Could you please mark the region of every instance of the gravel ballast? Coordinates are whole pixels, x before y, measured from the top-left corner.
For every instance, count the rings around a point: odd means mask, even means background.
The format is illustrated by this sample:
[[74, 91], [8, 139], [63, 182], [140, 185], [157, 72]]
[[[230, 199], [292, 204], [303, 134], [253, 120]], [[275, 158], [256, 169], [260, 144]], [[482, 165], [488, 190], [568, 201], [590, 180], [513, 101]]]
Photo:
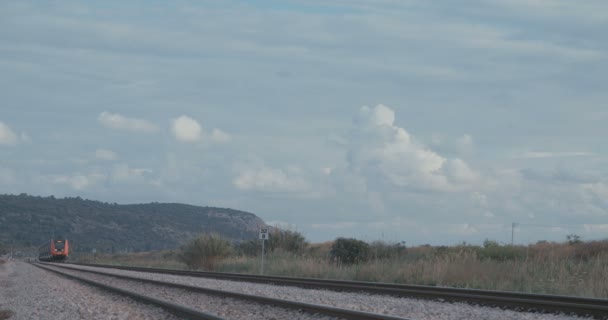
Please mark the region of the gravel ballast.
[[315, 314], [269, 305], [265, 305], [238, 299], [220, 297], [213, 295], [193, 292], [186, 290], [173, 288], [123, 279], [94, 274], [49, 266], [44, 266], [76, 276], [96, 281], [115, 287], [121, 288], [144, 295], [153, 297], [197, 309], [227, 319], [245, 319], [256, 320], [279, 319], [301, 320], [324, 319], [336, 319], [331, 317]]
[[314, 304], [321, 304], [335, 307], [389, 315], [419, 320], [430, 319], [543, 319], [555, 320], [576, 319], [593, 319], [567, 315], [532, 313], [470, 305], [463, 303], [445, 303], [434, 301], [414, 299], [364, 293], [340, 292], [263, 284], [191, 277], [139, 272], [122, 270], [69, 265], [74, 268], [93, 270], [120, 275], [124, 275], [156, 280], [248, 294], [265, 296]]
[[101, 319], [106, 320], [115, 319], [134, 320], [143, 319], [180, 319], [159, 308], [134, 301], [128, 298], [110, 293], [63, 277], [47, 271], [42, 270], [27, 263], [15, 261], [10, 261], [0, 265], [0, 314], [12, 315], [6, 319], [15, 320], [43, 319], [48, 320], [84, 319]]

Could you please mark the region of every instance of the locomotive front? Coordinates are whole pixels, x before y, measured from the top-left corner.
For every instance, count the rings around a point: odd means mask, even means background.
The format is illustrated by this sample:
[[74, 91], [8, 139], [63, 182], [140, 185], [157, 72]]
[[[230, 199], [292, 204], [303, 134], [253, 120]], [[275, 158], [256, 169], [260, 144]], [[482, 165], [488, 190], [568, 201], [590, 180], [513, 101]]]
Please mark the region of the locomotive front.
[[69, 252], [69, 244], [67, 239], [58, 239], [54, 240], [52, 239], [43, 245], [39, 249], [39, 261], [63, 261], [67, 259]]
[[69, 240], [65, 239], [63, 240], [56, 240], [55, 239], [53, 248], [54, 252], [52, 252], [53, 259], [56, 260], [60, 261], [65, 260], [68, 256], [68, 241]]

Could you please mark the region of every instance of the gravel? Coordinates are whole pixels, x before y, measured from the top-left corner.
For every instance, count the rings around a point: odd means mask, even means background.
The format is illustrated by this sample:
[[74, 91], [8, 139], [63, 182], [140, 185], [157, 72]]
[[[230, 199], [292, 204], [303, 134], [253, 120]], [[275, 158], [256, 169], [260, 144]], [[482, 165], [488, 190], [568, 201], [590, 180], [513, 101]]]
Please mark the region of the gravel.
[[180, 319], [159, 308], [137, 302], [119, 295], [112, 294], [102, 290], [67, 279], [23, 262], [10, 261], [0, 265], [0, 320], [5, 314], [10, 320], [25, 319], [63, 320], [70, 319], [101, 319], [105, 320], [116, 319], [168, 319]]
[[[131, 271], [80, 266], [69, 266], [75, 268], [89, 270], [96, 270], [108, 273], [131, 276], [216, 289], [297, 301], [315, 304], [322, 304], [342, 308], [383, 314], [419, 320], [432, 319], [525, 319], [543, 319], [554, 320], [577, 319], [593, 319], [560, 314], [541, 314], [470, 305], [463, 303], [445, 303], [441, 302], [362, 293], [337, 292], [325, 290], [310, 289], [233, 281], [148, 273]], [[244, 302], [230, 301], [231, 307], [237, 308]], [[285, 317], [277, 315], [276, 319], [294, 318], [294, 316]], [[254, 319], [249, 316], [243, 319]]]
[[[57, 275], [22, 262], [10, 261], [0, 265], [0, 318], [24, 319], [177, 319], [176, 317], [156, 307], [140, 303]], [[79, 266], [69, 266], [80, 269], [99, 270], [108, 273], [117, 274], [244, 293], [363, 311], [378, 313], [419, 320], [432, 319], [591, 319], [565, 315], [540, 314], [469, 305], [461, 303], [447, 303], [362, 293], [335, 292], [331, 291], [222, 280], [178, 276]], [[230, 298], [221, 298], [210, 295], [194, 294], [186, 291], [160, 287], [135, 281], [129, 281], [83, 273], [88, 278], [174, 302], [185, 304], [216, 315], [230, 319], [329, 319], [329, 318], [276, 307], [262, 305]], [[73, 274], [80, 273], [76, 271], [68, 271]]]
[[315, 314], [306, 313], [301, 311], [268, 305], [264, 305], [237, 299], [220, 297], [206, 294], [196, 293], [186, 290], [165, 287], [151, 284], [99, 275], [60, 268], [51, 267], [51, 268], [77, 276], [96, 281], [112, 286], [125, 289], [142, 294], [184, 305], [227, 319], [246, 319], [257, 320], [280, 319], [306, 320], [311, 319], [336, 319], [331, 317]]

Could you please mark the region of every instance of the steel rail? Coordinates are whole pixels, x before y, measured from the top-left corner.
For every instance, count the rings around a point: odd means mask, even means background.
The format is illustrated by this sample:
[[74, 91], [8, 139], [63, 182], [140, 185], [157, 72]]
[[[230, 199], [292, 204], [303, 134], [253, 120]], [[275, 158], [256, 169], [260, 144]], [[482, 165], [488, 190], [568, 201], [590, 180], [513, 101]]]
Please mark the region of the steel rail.
[[315, 304], [306, 303], [283, 299], [266, 297], [208, 288], [149, 279], [114, 274], [93, 270], [88, 270], [76, 268], [63, 264], [42, 263], [45, 265], [82, 272], [89, 273], [121, 279], [146, 283], [190, 291], [199, 293], [244, 300], [266, 305], [273, 305], [286, 308], [306, 311], [312, 314], [321, 314], [344, 319], [361, 320], [408, 320], [407, 318], [367, 312]]
[[177, 316], [188, 319], [201, 320], [226, 320], [214, 315], [197, 310], [192, 308], [167, 301], [147, 296], [134, 292], [116, 287], [111, 286], [92, 280], [80, 277], [49, 268], [38, 264], [32, 264], [35, 266], [42, 269], [59, 274], [59, 275], [91, 285], [92, 285], [107, 291], [125, 296], [144, 303], [157, 306]]
[[503, 291], [470, 289], [384, 283], [374, 282], [353, 281], [271, 276], [265, 276], [229, 273], [207, 272], [119, 266], [87, 264], [76, 264], [77, 265], [145, 272], [229, 280], [294, 286], [317, 289], [321, 288], [339, 291], [363, 292], [448, 301], [453, 302], [464, 302], [496, 307], [547, 313], [570, 313], [585, 316], [592, 316], [597, 319], [608, 319], [608, 299], [577, 297], [557, 295], [524, 293]]

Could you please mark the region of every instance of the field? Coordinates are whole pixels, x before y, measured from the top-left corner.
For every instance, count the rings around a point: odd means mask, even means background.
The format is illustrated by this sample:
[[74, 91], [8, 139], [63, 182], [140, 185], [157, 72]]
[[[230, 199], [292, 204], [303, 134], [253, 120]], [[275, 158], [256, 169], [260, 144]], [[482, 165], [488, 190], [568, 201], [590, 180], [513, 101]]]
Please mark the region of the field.
[[[592, 297], [608, 298], [608, 240], [591, 242], [559, 243], [541, 242], [527, 246], [505, 246], [489, 241], [480, 246], [462, 244], [454, 246], [419, 246], [406, 248], [397, 244], [375, 242], [370, 245], [370, 255], [365, 261], [349, 264], [335, 262], [330, 253], [333, 243], [310, 244], [298, 254], [277, 249], [265, 256], [265, 275], [272, 275], [326, 278], [457, 287]], [[79, 260], [86, 262], [185, 269], [186, 265], [179, 261], [179, 251], [165, 251], [119, 255], [82, 256]], [[261, 261], [260, 256], [248, 256], [235, 250], [230, 254], [214, 263], [212, 270], [221, 272], [260, 273]]]

